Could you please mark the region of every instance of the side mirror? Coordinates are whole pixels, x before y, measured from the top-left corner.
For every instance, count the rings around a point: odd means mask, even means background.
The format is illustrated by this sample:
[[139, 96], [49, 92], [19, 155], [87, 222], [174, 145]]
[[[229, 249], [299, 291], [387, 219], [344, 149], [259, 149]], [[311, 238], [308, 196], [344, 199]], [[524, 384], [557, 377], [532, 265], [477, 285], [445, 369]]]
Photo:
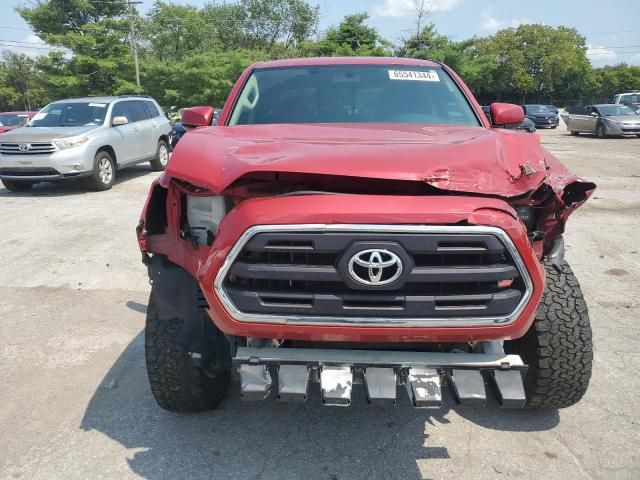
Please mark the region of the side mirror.
[[519, 124], [523, 122], [525, 117], [523, 108], [515, 104], [501, 103], [492, 103], [490, 106], [491, 117], [493, 126], [503, 126], [511, 124]]
[[593, 111], [589, 114], [592, 116], [597, 117], [598, 115], [598, 113], [597, 112], [593, 112]]
[[117, 116], [112, 119], [112, 126], [120, 126], [129, 123], [127, 117], [123, 116]]
[[181, 121], [183, 125], [190, 127], [210, 126], [214, 115], [214, 109], [209, 106], [196, 106], [184, 110]]

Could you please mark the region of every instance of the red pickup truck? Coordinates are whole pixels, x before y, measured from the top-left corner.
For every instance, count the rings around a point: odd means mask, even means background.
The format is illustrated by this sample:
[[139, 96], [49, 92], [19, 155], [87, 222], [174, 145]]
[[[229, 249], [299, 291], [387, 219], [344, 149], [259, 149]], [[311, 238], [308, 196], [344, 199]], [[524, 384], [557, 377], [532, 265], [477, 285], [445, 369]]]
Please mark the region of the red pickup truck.
[[38, 112], [21, 111], [19, 112], [0, 112], [0, 134], [23, 126]]
[[136, 233], [152, 285], [145, 332], [146, 362], [151, 389], [160, 407], [175, 411], [196, 411], [216, 407], [237, 371], [243, 400], [261, 400], [273, 395], [284, 401], [305, 401], [312, 385], [326, 405], [350, 405], [352, 387], [365, 389], [368, 402], [394, 404], [404, 389], [415, 407], [440, 407], [444, 384], [459, 403], [482, 405], [490, 398], [505, 407], [561, 408], [574, 404], [585, 394], [591, 374], [592, 342], [587, 308], [577, 281], [565, 259], [562, 235], [568, 216], [590, 197], [596, 186], [573, 175], [531, 135], [505, 128], [523, 121], [522, 107], [498, 103], [491, 104], [491, 125], [468, 88], [450, 68], [438, 62], [399, 58], [320, 58], [257, 63], [246, 70], [235, 85], [214, 128], [209, 125], [209, 114], [201, 109], [185, 113], [196, 127], [181, 139], [165, 172], [153, 183]]

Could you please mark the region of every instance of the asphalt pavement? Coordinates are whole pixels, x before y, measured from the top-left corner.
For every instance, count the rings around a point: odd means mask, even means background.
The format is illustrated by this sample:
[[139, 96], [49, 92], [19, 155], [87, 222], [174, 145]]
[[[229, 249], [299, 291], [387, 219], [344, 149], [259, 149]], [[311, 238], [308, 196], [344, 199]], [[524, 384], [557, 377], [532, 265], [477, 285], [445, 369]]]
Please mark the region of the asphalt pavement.
[[218, 410], [200, 414], [181, 415], [162, 411], [151, 397], [144, 367], [143, 328], [149, 286], [133, 234], [150, 182], [157, 175], [144, 165], [123, 172], [111, 192], [87, 192], [82, 185], [38, 185], [30, 194], [14, 194], [0, 187], [0, 478], [14, 478], [285, 479], [479, 479], [512, 478], [551, 479], [595, 478], [640, 479], [640, 322], [638, 315], [640, 284], [640, 139], [598, 139], [586, 136], [572, 137], [563, 128], [539, 132], [545, 145], [575, 172], [599, 185], [594, 197], [568, 221], [567, 257], [580, 279], [590, 310], [595, 342], [595, 359], [592, 382], [586, 397], [576, 406], [559, 411], [507, 411], [493, 404], [485, 408], [460, 408], [447, 399], [441, 410], [414, 410], [404, 396], [397, 407], [380, 408], [367, 406], [363, 391], [357, 389], [350, 408], [322, 408], [316, 388], [306, 404], [241, 403], [237, 384]]

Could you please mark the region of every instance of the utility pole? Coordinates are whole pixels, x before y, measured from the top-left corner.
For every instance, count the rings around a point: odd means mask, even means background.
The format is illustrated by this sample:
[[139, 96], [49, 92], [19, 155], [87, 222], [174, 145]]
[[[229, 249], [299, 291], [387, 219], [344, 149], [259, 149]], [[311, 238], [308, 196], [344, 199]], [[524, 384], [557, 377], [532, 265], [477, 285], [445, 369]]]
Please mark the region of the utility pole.
[[134, 60], [136, 79], [136, 84], [139, 90], [141, 85], [140, 86], [139, 64], [138, 59], [137, 46], [135, 34], [135, 30], [134, 26], [135, 18], [133, 5], [143, 3], [142, 1], [126, 0], [129, 8], [130, 26], [130, 39], [133, 56]]

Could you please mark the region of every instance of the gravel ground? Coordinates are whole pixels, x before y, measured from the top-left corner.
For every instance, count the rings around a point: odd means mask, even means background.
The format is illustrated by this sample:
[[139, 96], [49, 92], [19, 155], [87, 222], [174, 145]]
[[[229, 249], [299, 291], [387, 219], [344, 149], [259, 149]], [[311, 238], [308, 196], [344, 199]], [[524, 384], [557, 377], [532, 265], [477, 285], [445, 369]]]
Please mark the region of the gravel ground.
[[0, 187], [0, 255], [0, 318], [0, 476], [4, 478], [108, 478], [325, 479], [558, 478], [638, 478], [640, 467], [640, 367], [638, 307], [640, 248], [637, 241], [640, 219], [640, 139], [598, 139], [585, 136], [572, 137], [562, 128], [539, 132], [545, 145], [578, 174], [599, 184], [594, 197], [572, 217], [567, 228], [567, 255], [581, 281], [590, 308], [596, 352], [592, 384], [584, 400], [572, 408], [551, 412], [503, 411], [493, 405], [483, 409], [465, 409], [447, 403], [438, 411], [413, 410], [405, 401], [395, 408], [379, 409], [367, 406], [361, 392], [356, 394], [351, 409], [322, 408], [316, 398], [302, 405], [240, 403], [236, 387], [218, 411], [194, 415], [176, 415], [158, 409], [151, 396], [145, 374], [142, 330], [149, 287], [133, 233], [153, 173], [145, 165], [124, 172], [111, 192], [86, 193], [81, 185], [39, 185], [29, 194], [13, 194]]

